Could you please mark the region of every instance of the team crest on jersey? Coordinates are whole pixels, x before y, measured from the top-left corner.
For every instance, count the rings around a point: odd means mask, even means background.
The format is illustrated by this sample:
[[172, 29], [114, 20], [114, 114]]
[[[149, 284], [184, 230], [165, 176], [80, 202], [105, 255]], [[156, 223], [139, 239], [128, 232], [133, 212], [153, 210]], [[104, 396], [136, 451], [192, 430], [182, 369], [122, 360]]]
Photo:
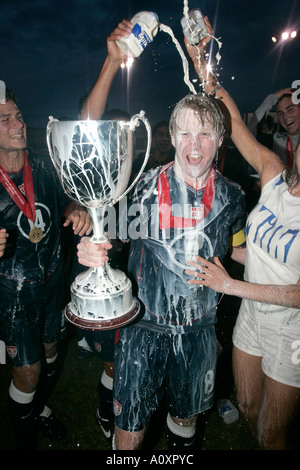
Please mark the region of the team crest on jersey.
[[94, 346], [97, 352], [100, 353], [102, 349], [101, 343], [95, 342], [94, 341]]
[[24, 183], [22, 183], [22, 184], [18, 186], [18, 188], [23, 195], [26, 196], [25, 187]]
[[203, 206], [201, 205], [202, 206], [192, 207], [191, 210], [191, 218], [197, 220], [202, 220], [204, 212]]
[[7, 346], [6, 348], [7, 352], [11, 359], [14, 359], [16, 357], [17, 353], [17, 347], [15, 346]]
[[119, 416], [121, 414], [122, 410], [122, 405], [115, 400], [114, 399], [113, 406], [114, 410], [114, 414], [115, 416]]

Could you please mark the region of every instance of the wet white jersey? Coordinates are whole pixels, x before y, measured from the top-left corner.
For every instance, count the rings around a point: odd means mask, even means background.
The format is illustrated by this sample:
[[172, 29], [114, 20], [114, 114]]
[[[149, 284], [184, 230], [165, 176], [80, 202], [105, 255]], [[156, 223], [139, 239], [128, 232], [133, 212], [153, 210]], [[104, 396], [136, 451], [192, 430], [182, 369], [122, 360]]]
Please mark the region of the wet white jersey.
[[[244, 277], [246, 281], [255, 283], [281, 285], [296, 284], [300, 276], [300, 198], [292, 196], [289, 192], [288, 188], [281, 175], [278, 175], [263, 187], [260, 199], [258, 204], [249, 215], [247, 223], [247, 242], [246, 265]], [[258, 320], [275, 324], [293, 322], [300, 318], [300, 309], [289, 308], [272, 304], [272, 299], [267, 303], [254, 302], [244, 299], [242, 302], [244, 307]]]

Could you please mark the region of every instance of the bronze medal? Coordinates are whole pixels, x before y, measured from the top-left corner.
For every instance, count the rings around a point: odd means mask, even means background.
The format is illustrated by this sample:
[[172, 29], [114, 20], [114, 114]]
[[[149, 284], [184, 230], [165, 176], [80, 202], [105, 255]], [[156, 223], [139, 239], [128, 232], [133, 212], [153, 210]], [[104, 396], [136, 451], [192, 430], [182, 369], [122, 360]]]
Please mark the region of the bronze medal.
[[[34, 191], [31, 167], [28, 159], [26, 153], [24, 155], [24, 176], [23, 174], [25, 194], [27, 201], [25, 199], [18, 188], [16, 187], [14, 183], [10, 178], [6, 171], [0, 166], [0, 181], [18, 207], [19, 207], [26, 217], [34, 223], [36, 216]], [[33, 243], [38, 243], [42, 240], [43, 236], [43, 232], [41, 229], [34, 226], [29, 233], [29, 240]]]
[[38, 243], [42, 240], [43, 236], [43, 233], [41, 229], [37, 227], [34, 227], [30, 230], [29, 235], [29, 240], [33, 243]]

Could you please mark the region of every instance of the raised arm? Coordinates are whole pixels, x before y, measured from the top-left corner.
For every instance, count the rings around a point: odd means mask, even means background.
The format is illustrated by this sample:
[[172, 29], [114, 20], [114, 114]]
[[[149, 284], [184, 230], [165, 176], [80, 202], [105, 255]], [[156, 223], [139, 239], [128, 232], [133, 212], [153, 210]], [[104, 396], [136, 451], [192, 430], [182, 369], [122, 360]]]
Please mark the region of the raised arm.
[[80, 119], [84, 120], [89, 119], [97, 120], [101, 118], [105, 110], [108, 96], [115, 76], [122, 62], [127, 60], [127, 56], [123, 54], [116, 43], [123, 36], [127, 36], [131, 31], [133, 26], [130, 21], [124, 19], [107, 38], [107, 55], [102, 68], [95, 84], [88, 96], [80, 115]]
[[276, 104], [279, 98], [285, 94], [292, 94], [292, 88], [286, 88], [281, 90], [280, 90], [270, 94], [266, 97], [257, 109], [255, 110], [251, 119], [247, 125], [247, 127], [252, 134], [255, 135], [257, 130], [257, 124], [261, 121], [268, 111], [270, 111], [272, 107]]
[[[284, 169], [284, 165], [278, 156], [258, 142], [247, 128], [243, 120], [235, 103], [229, 94], [224, 88], [220, 86], [219, 82], [209, 68], [205, 59], [205, 49], [212, 36], [207, 36], [196, 46], [191, 46], [185, 38], [187, 51], [194, 65], [196, 71], [202, 83], [206, 93], [214, 95], [224, 103], [228, 110], [231, 118], [231, 136], [233, 141], [242, 155], [258, 173], [261, 179], [262, 186], [268, 181], [278, 174]], [[212, 35], [212, 29], [207, 17], [205, 19], [207, 30]]]

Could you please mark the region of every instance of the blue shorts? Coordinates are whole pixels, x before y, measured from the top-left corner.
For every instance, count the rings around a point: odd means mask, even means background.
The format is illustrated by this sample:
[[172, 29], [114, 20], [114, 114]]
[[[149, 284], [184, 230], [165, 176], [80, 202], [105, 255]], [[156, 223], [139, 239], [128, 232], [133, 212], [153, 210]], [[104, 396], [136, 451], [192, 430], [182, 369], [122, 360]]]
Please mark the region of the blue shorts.
[[168, 410], [172, 416], [184, 419], [203, 412], [212, 406], [216, 364], [216, 339], [214, 327], [199, 330], [194, 333], [172, 335], [163, 333], [159, 333], [134, 326], [130, 326], [121, 329], [115, 352], [114, 406], [115, 422], [120, 429], [132, 432], [136, 432], [145, 428], [151, 416], [160, 403], [161, 399], [165, 396]]
[[41, 301], [17, 305], [0, 305], [0, 339], [4, 341], [8, 356], [12, 362], [13, 366], [18, 367], [34, 364], [42, 359], [44, 350], [43, 343], [50, 343], [58, 341], [62, 324], [63, 312], [62, 310], [64, 297], [62, 289], [53, 295], [53, 293]]
[[102, 361], [109, 362], [114, 362], [114, 351], [115, 337], [118, 330], [112, 329], [110, 330], [88, 330], [84, 331], [84, 336], [88, 344], [93, 351]]

